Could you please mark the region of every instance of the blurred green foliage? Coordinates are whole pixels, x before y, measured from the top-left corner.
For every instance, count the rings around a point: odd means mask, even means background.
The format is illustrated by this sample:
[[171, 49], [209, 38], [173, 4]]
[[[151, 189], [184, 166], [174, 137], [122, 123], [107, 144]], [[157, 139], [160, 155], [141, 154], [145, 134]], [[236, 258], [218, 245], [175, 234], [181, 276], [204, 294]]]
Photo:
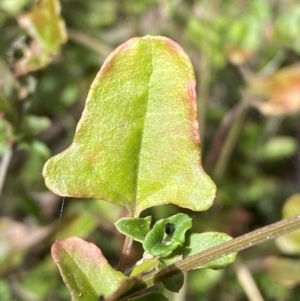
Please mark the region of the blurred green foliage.
[[[206, 171], [218, 185], [218, 194], [213, 209], [203, 213], [191, 213], [196, 231], [222, 231], [234, 236], [281, 219], [281, 209], [286, 199], [299, 191], [300, 169], [299, 143], [300, 139], [299, 110], [268, 112], [261, 107], [272, 104], [273, 100], [252, 93], [251, 87], [256, 81], [262, 82], [281, 68], [296, 65], [300, 59], [300, 5], [298, 0], [251, 1], [241, 0], [218, 1], [200, 0], [125, 1], [107, 0], [93, 1], [61, 0], [61, 15], [66, 24], [68, 40], [62, 47], [59, 54], [47, 56], [48, 63], [34, 72], [17, 74], [16, 64], [29, 52], [32, 39], [18, 24], [19, 17], [30, 11], [34, 0], [1, 0], [0, 5], [0, 132], [1, 177], [0, 183], [4, 182], [1, 197], [0, 260], [0, 300], [38, 301], [43, 300], [70, 300], [70, 296], [61, 280], [57, 268], [49, 257], [51, 245], [56, 238], [75, 234], [95, 242], [113, 265], [117, 264], [123, 240], [112, 224], [125, 213], [121, 209], [97, 200], [68, 200], [60, 218], [61, 199], [46, 190], [41, 174], [42, 167], [49, 156], [65, 149], [73, 137], [76, 124], [80, 116], [89, 86], [105, 58], [111, 50], [131, 37], [145, 35], [165, 35], [178, 42], [192, 59], [198, 82], [199, 117], [203, 151], [202, 160]], [[299, 300], [298, 277], [291, 286], [272, 278], [269, 256], [278, 255], [285, 258], [272, 242], [240, 254], [257, 282], [265, 300], [280, 299], [286, 301]], [[247, 300], [245, 293], [236, 276], [237, 269], [233, 265], [222, 272], [196, 271], [187, 276], [188, 300]], [[153, 214], [157, 219], [176, 213], [178, 209], [173, 206], [162, 206], [145, 212], [145, 216]], [[300, 104], [300, 83], [298, 74], [289, 93], [285, 94], [285, 102], [289, 97]], [[135, 246], [130, 262], [136, 262], [141, 256], [139, 246]], [[13, 221], [8, 223], [7, 216]]]

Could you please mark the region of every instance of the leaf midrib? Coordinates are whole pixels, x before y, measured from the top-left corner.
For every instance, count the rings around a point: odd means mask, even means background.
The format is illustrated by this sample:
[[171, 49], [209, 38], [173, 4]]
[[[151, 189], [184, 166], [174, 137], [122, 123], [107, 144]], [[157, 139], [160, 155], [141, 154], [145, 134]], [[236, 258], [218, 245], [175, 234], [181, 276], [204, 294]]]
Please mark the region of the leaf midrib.
[[136, 181], [135, 186], [133, 210], [132, 211], [133, 217], [138, 217], [140, 213], [140, 210], [136, 210], [137, 208], [137, 204], [138, 200], [137, 199], [139, 184], [140, 167], [141, 159], [141, 155], [143, 147], [142, 148], [145, 129], [145, 127], [148, 111], [150, 85], [152, 76], [153, 74], [153, 42], [149, 43], [151, 48], [150, 54], [151, 54], [150, 60], [151, 64], [151, 71], [149, 75], [148, 86], [146, 104], [146, 108], [142, 126], [141, 134], [140, 143], [138, 151], [137, 163], [136, 172]]

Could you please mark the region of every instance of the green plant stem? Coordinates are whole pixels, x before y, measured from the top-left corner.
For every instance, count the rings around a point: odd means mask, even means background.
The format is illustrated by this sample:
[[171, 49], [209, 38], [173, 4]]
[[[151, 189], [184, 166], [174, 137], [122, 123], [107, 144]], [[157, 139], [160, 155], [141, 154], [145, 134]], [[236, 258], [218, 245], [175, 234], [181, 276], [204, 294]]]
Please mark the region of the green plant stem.
[[296, 230], [300, 228], [300, 214], [297, 215], [253, 231], [204, 251], [186, 258], [176, 263], [166, 267], [157, 272], [146, 275], [141, 279], [141, 287], [145, 289], [145, 286], [150, 287], [164, 280], [177, 274], [189, 271], [198, 268], [207, 263], [230, 254], [235, 253], [259, 244], [276, 238], [280, 236]]
[[84, 46], [98, 53], [104, 57], [106, 57], [111, 53], [112, 49], [99, 40], [83, 32], [73, 29], [68, 28], [68, 37], [75, 42]]
[[226, 136], [229, 131], [229, 129], [237, 118], [246, 111], [249, 107], [249, 102], [243, 101], [241, 102], [240, 102], [234, 107], [229, 111], [223, 119], [220, 125], [219, 125], [215, 135], [214, 135], [212, 143], [207, 156], [205, 162], [208, 167], [214, 166], [216, 161], [217, 161], [220, 156], [220, 154], [219, 154]]
[[224, 143], [222, 147], [220, 155], [218, 158], [213, 174], [216, 181], [219, 181], [223, 176], [229, 161], [231, 155], [237, 140], [239, 134], [246, 114], [246, 110], [242, 111], [241, 111], [239, 115], [235, 118]]

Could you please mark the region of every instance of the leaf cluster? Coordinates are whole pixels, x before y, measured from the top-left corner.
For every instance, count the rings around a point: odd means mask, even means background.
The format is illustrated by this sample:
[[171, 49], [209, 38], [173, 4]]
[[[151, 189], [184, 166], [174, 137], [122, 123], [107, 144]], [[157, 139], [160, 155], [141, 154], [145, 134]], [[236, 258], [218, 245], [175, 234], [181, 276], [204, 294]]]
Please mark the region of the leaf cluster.
[[[64, 0], [58, 1], [0, 0], [0, 7], [0, 172], [1, 211], [0, 226], [0, 245], [4, 246], [0, 258], [0, 300], [70, 300], [69, 294], [50, 255], [50, 246], [56, 239], [77, 236], [96, 243], [112, 266], [116, 266], [123, 239], [113, 225], [124, 213], [123, 209], [101, 200], [86, 200], [66, 201], [60, 218], [61, 198], [51, 193], [45, 186], [41, 171], [50, 154], [57, 154], [70, 145], [91, 83], [105, 59], [114, 48], [135, 36], [164, 35], [178, 42], [191, 58], [197, 81], [196, 87], [199, 125], [201, 136], [201, 160], [205, 170], [219, 187], [214, 207], [204, 213], [180, 209], [193, 217], [193, 235], [204, 235], [206, 231], [221, 231], [237, 236], [298, 212], [299, 174], [299, 96], [299, 4], [297, 0], [279, 1], [208, 1], [204, 0], [182, 1], [127, 1], [105, 0], [100, 1]], [[299, 241], [297, 231], [268, 244], [241, 253], [242, 266], [248, 268], [265, 299], [297, 300]], [[219, 300], [221, 296], [229, 295], [239, 300], [246, 290], [239, 281], [240, 266], [238, 262], [224, 270], [199, 269], [190, 273], [185, 283], [188, 293], [186, 298]], [[177, 214], [179, 209], [171, 205], [160, 205], [146, 210], [143, 216], [152, 216], [153, 222]], [[142, 257], [141, 244], [134, 244], [128, 265], [132, 266]], [[134, 197], [129, 199], [128, 210], [137, 213], [142, 209]], [[164, 82], [168, 82], [175, 73], [169, 72]], [[121, 130], [125, 120], [118, 120]], [[190, 240], [187, 232], [184, 245]], [[163, 260], [154, 258], [155, 265]], [[182, 246], [178, 246], [172, 253], [179, 251]], [[152, 298], [164, 298], [156, 294]], [[198, 244], [203, 245], [204, 236]]]

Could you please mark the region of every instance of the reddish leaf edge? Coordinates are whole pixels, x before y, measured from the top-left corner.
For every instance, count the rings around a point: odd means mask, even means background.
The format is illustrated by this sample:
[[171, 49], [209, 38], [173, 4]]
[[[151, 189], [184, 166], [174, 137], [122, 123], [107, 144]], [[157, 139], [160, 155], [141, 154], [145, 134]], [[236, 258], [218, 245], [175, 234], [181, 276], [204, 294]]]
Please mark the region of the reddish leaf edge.
[[[58, 240], [51, 246], [51, 255], [59, 270], [62, 278], [70, 293], [73, 301], [80, 300], [82, 296], [87, 300], [97, 300], [100, 294], [102, 295], [109, 296], [115, 292], [128, 278], [122, 273], [111, 267], [100, 249], [94, 243], [86, 241], [78, 237], [74, 236], [59, 240]], [[101, 287], [100, 281], [106, 283]], [[74, 261], [74, 269], [71, 268]], [[100, 280], [95, 281], [95, 277]], [[107, 278], [106, 280], [102, 278]]]

